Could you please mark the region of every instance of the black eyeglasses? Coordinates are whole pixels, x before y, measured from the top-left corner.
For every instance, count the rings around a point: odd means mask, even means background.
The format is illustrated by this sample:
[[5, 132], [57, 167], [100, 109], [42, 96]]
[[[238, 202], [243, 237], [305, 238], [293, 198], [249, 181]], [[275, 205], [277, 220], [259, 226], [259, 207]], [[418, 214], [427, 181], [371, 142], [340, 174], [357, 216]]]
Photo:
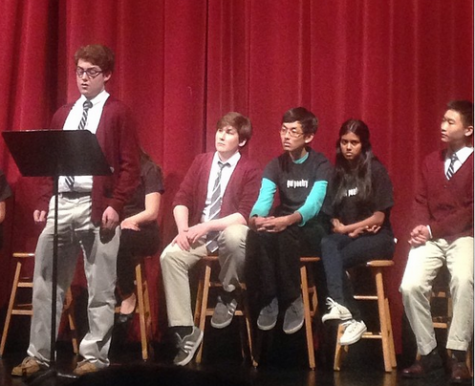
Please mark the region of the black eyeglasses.
[[77, 67], [75, 72], [78, 77], [83, 77], [84, 74], [86, 74], [88, 78], [94, 78], [99, 75], [102, 71], [95, 68], [84, 69], [80, 67]]

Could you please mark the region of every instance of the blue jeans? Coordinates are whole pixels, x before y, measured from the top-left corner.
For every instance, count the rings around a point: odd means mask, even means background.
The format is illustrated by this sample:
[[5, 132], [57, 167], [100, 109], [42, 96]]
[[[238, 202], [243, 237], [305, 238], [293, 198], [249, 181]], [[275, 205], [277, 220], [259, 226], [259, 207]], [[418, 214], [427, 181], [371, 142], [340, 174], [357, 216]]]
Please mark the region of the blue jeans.
[[352, 314], [354, 319], [360, 320], [360, 311], [353, 297], [353, 291], [350, 280], [346, 273], [348, 269], [365, 263], [370, 260], [377, 259], [391, 259], [394, 252], [394, 238], [391, 231], [382, 230], [375, 234], [364, 234], [356, 238], [352, 238], [347, 235], [337, 234], [332, 234], [323, 238], [321, 246], [322, 252], [322, 259], [325, 272], [329, 296], [336, 302], [348, 308]]

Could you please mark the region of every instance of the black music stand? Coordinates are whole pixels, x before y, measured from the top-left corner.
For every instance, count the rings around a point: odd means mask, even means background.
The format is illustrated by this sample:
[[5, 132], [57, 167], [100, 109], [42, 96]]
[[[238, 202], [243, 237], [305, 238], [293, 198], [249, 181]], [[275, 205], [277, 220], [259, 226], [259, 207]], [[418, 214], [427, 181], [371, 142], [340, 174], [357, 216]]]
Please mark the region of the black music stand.
[[58, 181], [60, 176], [101, 175], [108, 175], [112, 174], [111, 170], [99, 145], [96, 136], [87, 130], [30, 130], [26, 131], [8, 131], [1, 133], [22, 175], [26, 177], [52, 177], [54, 181], [53, 194], [55, 198], [54, 225], [52, 286], [51, 337], [50, 370], [53, 376], [57, 376], [55, 359], [56, 339], [55, 333], [56, 329], [57, 272], [58, 246]]

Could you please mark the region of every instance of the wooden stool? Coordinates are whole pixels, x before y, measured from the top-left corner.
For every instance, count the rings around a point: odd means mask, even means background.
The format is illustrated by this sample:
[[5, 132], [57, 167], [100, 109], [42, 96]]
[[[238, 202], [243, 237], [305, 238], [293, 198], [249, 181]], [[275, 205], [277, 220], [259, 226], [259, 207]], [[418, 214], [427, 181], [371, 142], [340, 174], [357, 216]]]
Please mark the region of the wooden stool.
[[[397, 367], [392, 326], [390, 314], [389, 302], [384, 290], [383, 275], [383, 268], [393, 266], [394, 262], [390, 260], [373, 260], [366, 263], [366, 267], [371, 269], [375, 281], [376, 289], [376, 295], [355, 295], [354, 298], [358, 300], [376, 300], [377, 302], [379, 317], [379, 331], [375, 332], [367, 332], [363, 334], [362, 339], [380, 339], [382, 344], [385, 372], [391, 372]], [[343, 325], [340, 324], [338, 330], [336, 344], [334, 364], [334, 370], [339, 372], [341, 365], [343, 352], [347, 352], [349, 346], [343, 346], [338, 343], [344, 331]]]
[[[152, 323], [150, 303], [147, 278], [144, 274], [145, 270], [144, 263], [144, 258], [139, 258], [135, 266], [135, 275], [136, 289], [137, 305], [135, 311], [135, 313], [139, 314], [139, 319], [142, 359], [145, 361], [149, 359], [149, 351], [152, 351], [151, 345], [152, 327]], [[120, 313], [120, 305], [116, 309], [116, 313]]]
[[[194, 318], [194, 322], [204, 334], [206, 325], [206, 317], [214, 314], [214, 308], [208, 308], [209, 293], [209, 289], [215, 287], [221, 287], [221, 283], [211, 280], [212, 265], [218, 262], [218, 257], [214, 255], [209, 255], [201, 259], [199, 263], [203, 265], [199, 278], [197, 295]], [[243, 357], [245, 357], [244, 347], [246, 339], [244, 335], [247, 334], [247, 343], [249, 348], [250, 356], [253, 366], [257, 367], [257, 362], [254, 361], [253, 352], [250, 315], [246, 299], [243, 293], [240, 300], [238, 298], [238, 308], [235, 312], [235, 316], [244, 317], [246, 327], [245, 330], [245, 334], [241, 331], [241, 342]], [[196, 363], [201, 363], [202, 360], [203, 344], [201, 344], [196, 356]], [[244, 292], [246, 289], [245, 284], [241, 282], [241, 288]]]
[[308, 264], [320, 261], [320, 257], [305, 256], [300, 258], [300, 266], [301, 286], [304, 308], [304, 319], [309, 366], [312, 370], [316, 369], [312, 325], [312, 319], [316, 313], [318, 304], [317, 293], [315, 282], [311, 277], [309, 281], [308, 270]]
[[[314, 371], [316, 367], [313, 337], [312, 320], [317, 311], [318, 302], [316, 285], [312, 275], [309, 275], [309, 264], [319, 262], [321, 257], [311, 256], [302, 256], [300, 259], [300, 267], [301, 287], [304, 311], [304, 320], [307, 352], [309, 368]], [[255, 367], [258, 364], [255, 358]]]
[[[32, 303], [17, 303], [17, 290], [20, 288], [33, 288], [33, 282], [31, 277], [21, 277], [22, 259], [33, 258], [35, 253], [13, 253], [13, 256], [17, 261], [12, 287], [11, 293], [4, 326], [0, 348], [0, 356], [3, 356], [10, 325], [11, 319], [13, 315], [21, 315], [32, 316], [33, 314]], [[63, 312], [67, 313], [69, 325], [72, 336], [72, 344], [74, 353], [78, 354], [79, 350], [74, 316], [74, 307], [72, 294], [70, 289], [67, 290]]]

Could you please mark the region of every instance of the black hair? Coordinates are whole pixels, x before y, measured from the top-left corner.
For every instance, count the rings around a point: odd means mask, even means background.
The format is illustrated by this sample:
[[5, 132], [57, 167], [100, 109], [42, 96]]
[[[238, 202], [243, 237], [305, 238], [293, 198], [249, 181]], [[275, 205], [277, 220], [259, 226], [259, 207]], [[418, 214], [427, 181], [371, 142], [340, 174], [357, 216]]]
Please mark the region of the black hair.
[[[347, 194], [348, 189], [354, 188], [358, 188], [358, 197], [363, 202], [368, 200], [372, 192], [371, 169], [371, 162], [375, 157], [372, 151], [370, 140], [370, 133], [368, 127], [363, 121], [355, 119], [348, 119], [341, 127], [339, 133], [339, 137], [336, 144], [336, 158], [334, 176], [333, 180], [335, 193], [334, 197], [333, 206], [337, 207], [341, 204], [343, 199]], [[342, 136], [349, 133], [353, 133], [360, 139], [362, 146], [361, 154], [355, 160], [352, 164], [344, 157], [341, 151], [340, 143]]]
[[302, 127], [303, 132], [305, 135], [310, 134], [315, 134], [317, 130], [318, 126], [318, 119], [314, 114], [303, 107], [298, 107], [290, 109], [283, 114], [282, 123], [289, 123], [293, 122], [298, 121]]

